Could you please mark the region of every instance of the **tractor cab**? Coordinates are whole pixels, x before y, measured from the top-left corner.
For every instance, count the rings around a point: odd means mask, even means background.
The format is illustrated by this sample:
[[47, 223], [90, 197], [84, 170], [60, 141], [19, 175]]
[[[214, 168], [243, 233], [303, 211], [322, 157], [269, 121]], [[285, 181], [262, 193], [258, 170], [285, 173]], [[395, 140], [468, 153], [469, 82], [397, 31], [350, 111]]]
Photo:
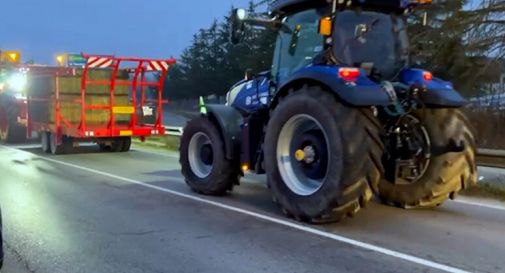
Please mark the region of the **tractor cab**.
[[[352, 104], [386, 104], [378, 101], [389, 100], [387, 94], [383, 93], [381, 98], [377, 97], [379, 92], [371, 90], [371, 86], [381, 89], [384, 82], [399, 82], [409, 85], [416, 83], [438, 89], [453, 89], [449, 83], [441, 81], [432, 81], [432, 75], [428, 72], [409, 68], [409, 50], [406, 19], [416, 6], [431, 3], [431, 0], [392, 0], [388, 1], [370, 0], [353, 1], [323, 0], [279, 0], [272, 3], [268, 14], [252, 15], [241, 9], [236, 9], [232, 21], [232, 42], [239, 42], [246, 29], [245, 25], [274, 29], [278, 32], [269, 80], [271, 84], [268, 102], [284, 87], [298, 78], [308, 78], [315, 79], [329, 86], [335, 86], [335, 77], [345, 86], [339, 90], [349, 87], [364, 88], [371, 92], [367, 96], [369, 100], [355, 100], [351, 98], [342, 98]], [[244, 85], [242, 92], [245, 97], [256, 97], [257, 89], [255, 84]], [[236, 101], [242, 109], [245, 101]], [[246, 86], [254, 86], [253, 90], [247, 90]], [[256, 105], [263, 106], [259, 98]], [[251, 111], [256, 111], [259, 107], [252, 107]]]
[[[333, 64], [348, 67], [363, 69], [368, 76], [375, 80], [392, 80], [409, 64], [408, 39], [406, 29], [406, 15], [418, 5], [432, 2], [424, 0], [411, 1], [399, 0], [382, 1], [376, 0], [348, 1], [314, 0], [277, 0], [270, 5], [269, 19], [251, 17], [243, 10], [236, 11], [233, 35], [235, 41], [239, 41], [244, 28], [242, 24], [246, 24], [269, 27], [278, 30], [278, 34], [273, 61], [272, 74], [272, 80], [280, 85], [294, 73], [309, 65]], [[354, 75], [351, 69], [350, 76]]]
[[363, 68], [369, 76], [373, 76], [377, 80], [383, 79], [391, 81], [400, 70], [408, 65], [408, 42], [405, 23], [401, 12], [395, 9], [379, 9], [366, 6], [354, 6], [343, 8], [333, 12], [331, 6], [327, 4], [318, 6], [313, 4], [302, 9], [292, 11], [288, 13], [282, 13], [283, 9], [277, 9], [283, 26], [278, 35], [272, 73], [276, 82], [281, 83], [294, 73], [307, 66], [313, 64], [321, 65], [328, 64], [334, 64], [348, 67]]

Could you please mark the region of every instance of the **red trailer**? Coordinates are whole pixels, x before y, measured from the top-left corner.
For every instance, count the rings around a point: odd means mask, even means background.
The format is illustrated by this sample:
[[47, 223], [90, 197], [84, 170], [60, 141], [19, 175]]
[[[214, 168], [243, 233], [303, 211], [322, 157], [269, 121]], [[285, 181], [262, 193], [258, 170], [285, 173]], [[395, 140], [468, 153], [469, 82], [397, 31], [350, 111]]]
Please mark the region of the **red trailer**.
[[[69, 153], [79, 142], [93, 142], [99, 144], [102, 150], [110, 150], [116, 152], [129, 151], [132, 137], [137, 137], [143, 140], [147, 137], [155, 135], [163, 135], [165, 131], [162, 121], [163, 104], [167, 102], [162, 99], [162, 93], [165, 79], [171, 65], [176, 63], [175, 59], [151, 59], [82, 54], [87, 61], [83, 68], [49, 67], [30, 68], [29, 75], [31, 81], [49, 76], [54, 82], [52, 92], [35, 92], [29, 91], [26, 98], [28, 113], [27, 126], [28, 138], [34, 132], [38, 132], [41, 140], [43, 150], [54, 154]], [[62, 95], [66, 90], [61, 90], [59, 77], [81, 76], [79, 90], [71, 90], [74, 94], [78, 92], [78, 96], [71, 100]], [[104, 94], [109, 102], [105, 104], [93, 104], [87, 103], [88, 91], [94, 86], [106, 87]], [[129, 90], [129, 103], [122, 105], [115, 103], [116, 89], [127, 86]], [[89, 111], [101, 111], [108, 113], [107, 122], [93, 123], [88, 122], [87, 116]], [[80, 120], [69, 120], [62, 112], [63, 103], [68, 107], [70, 103], [80, 114]], [[107, 70], [111, 72], [110, 78], [105, 80], [89, 79], [89, 72], [99, 70]], [[54, 119], [41, 121], [38, 117], [42, 104]], [[119, 123], [115, 120], [117, 115], [129, 116], [127, 123]], [[128, 74], [127, 79], [118, 79], [119, 72]], [[154, 97], [146, 97], [147, 90], [155, 91]]]

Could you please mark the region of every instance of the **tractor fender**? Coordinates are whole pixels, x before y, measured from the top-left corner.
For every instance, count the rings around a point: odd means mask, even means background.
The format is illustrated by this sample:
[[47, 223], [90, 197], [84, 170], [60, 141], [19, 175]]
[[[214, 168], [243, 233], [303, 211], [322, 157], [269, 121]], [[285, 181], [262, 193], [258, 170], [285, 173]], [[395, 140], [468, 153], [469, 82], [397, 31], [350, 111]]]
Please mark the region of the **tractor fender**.
[[427, 107], [448, 107], [455, 108], [462, 107], [468, 104], [467, 100], [461, 96], [459, 92], [455, 90], [453, 84], [450, 82], [434, 77], [428, 80], [424, 79], [423, 73], [428, 72], [421, 69], [404, 69], [400, 74], [400, 79], [402, 83], [411, 86], [415, 85], [418, 86], [422, 86], [425, 91], [420, 94], [420, 99]]
[[390, 98], [380, 85], [370, 80], [362, 72], [355, 82], [348, 82], [338, 77], [340, 66], [332, 65], [333, 66], [323, 65], [312, 65], [299, 70], [282, 82], [274, 99], [274, 105], [278, 98], [284, 96], [293, 88], [298, 88], [306, 84], [312, 84], [321, 85], [339, 97], [343, 102], [352, 106], [386, 106], [391, 104]]
[[466, 106], [468, 103], [468, 101], [460, 95], [460, 93], [453, 89], [428, 89], [427, 91], [422, 93], [420, 96], [421, 101], [428, 107], [441, 107], [458, 108]]
[[225, 154], [227, 159], [231, 160], [240, 158], [241, 131], [241, 127], [243, 120], [242, 116], [239, 111], [234, 108], [230, 106], [214, 104], [208, 104], [204, 106], [206, 106], [207, 112], [207, 116], [217, 125], [219, 129], [225, 145]]

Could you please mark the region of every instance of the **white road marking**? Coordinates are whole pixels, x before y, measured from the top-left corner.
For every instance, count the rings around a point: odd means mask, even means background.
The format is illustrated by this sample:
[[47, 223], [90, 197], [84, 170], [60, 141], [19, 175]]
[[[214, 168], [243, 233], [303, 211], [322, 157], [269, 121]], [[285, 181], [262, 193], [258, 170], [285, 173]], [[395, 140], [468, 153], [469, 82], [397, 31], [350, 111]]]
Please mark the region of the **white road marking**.
[[29, 154], [35, 157], [41, 158], [47, 161], [85, 171], [114, 179], [138, 185], [195, 201], [246, 215], [269, 222], [277, 224], [297, 230], [309, 233], [358, 247], [367, 250], [372, 251], [396, 258], [424, 266], [443, 271], [453, 273], [471, 273], [467, 271], [407, 254], [392, 250], [379, 246], [359, 241], [332, 233], [316, 229], [309, 226], [251, 211], [209, 200], [204, 198], [183, 193], [158, 186], [127, 178], [97, 170], [61, 161], [46, 157], [35, 155], [28, 152], [5, 146], [2, 146], [8, 149]]
[[485, 208], [498, 210], [505, 211], [505, 206], [495, 205], [491, 204], [487, 204], [479, 202], [462, 199], [455, 199], [457, 200], [453, 200], [453, 202], [460, 203], [462, 204], [476, 206]]

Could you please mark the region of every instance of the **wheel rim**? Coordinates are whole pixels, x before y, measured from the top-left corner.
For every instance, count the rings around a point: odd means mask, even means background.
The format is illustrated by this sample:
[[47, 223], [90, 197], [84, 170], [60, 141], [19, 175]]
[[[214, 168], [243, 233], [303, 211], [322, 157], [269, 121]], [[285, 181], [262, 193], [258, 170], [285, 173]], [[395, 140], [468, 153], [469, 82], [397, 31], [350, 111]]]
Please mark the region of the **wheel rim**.
[[49, 135], [49, 146], [51, 153], [55, 154], [56, 152], [57, 154], [57, 148], [58, 148], [57, 144], [56, 135], [53, 133], [48, 133]]
[[46, 152], [49, 150], [48, 143], [49, 145], [48, 134], [47, 132], [46, 132], [41, 132], [41, 141], [42, 149], [45, 153]]
[[323, 185], [329, 170], [329, 162], [330, 148], [327, 135], [321, 124], [314, 118], [305, 114], [302, 114], [291, 117], [281, 130], [277, 144], [277, 162], [279, 171], [282, 178], [287, 187], [294, 193], [303, 196], [308, 196], [317, 192]]
[[189, 144], [188, 155], [189, 162], [191, 169], [196, 176], [200, 178], [205, 178], [209, 176], [212, 171], [213, 167], [213, 156], [214, 154], [212, 144], [210, 138], [206, 134], [202, 132], [197, 132], [191, 139]]
[[393, 128], [395, 139], [390, 139], [391, 143], [389, 145], [393, 143], [398, 143], [398, 137], [399, 135], [402, 144], [402, 148], [389, 148], [391, 158], [388, 160], [395, 160], [394, 169], [390, 168], [387, 172], [394, 172], [394, 174], [387, 175], [394, 178], [393, 184], [404, 185], [413, 184], [423, 177], [429, 167], [431, 160], [431, 141], [428, 131], [419, 119], [411, 115], [406, 115], [398, 122], [397, 122]]
[[6, 140], [7, 138], [8, 133], [9, 125], [6, 115], [5, 111], [1, 110], [0, 111], [0, 139], [2, 140]]

